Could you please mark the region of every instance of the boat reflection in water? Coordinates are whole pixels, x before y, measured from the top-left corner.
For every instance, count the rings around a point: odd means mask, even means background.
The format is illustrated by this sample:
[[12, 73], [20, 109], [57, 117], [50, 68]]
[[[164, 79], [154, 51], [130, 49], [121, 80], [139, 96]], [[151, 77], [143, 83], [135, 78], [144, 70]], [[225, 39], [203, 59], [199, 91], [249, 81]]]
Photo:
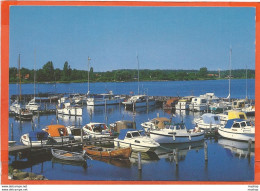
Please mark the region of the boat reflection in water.
[[[142, 164], [148, 163], [155, 162], [159, 160], [160, 160], [158, 156], [155, 152], [151, 151], [147, 151], [149, 152], [143, 152], [139, 153], [141, 154], [141, 160]], [[133, 163], [138, 163], [138, 152], [132, 152], [131, 154], [130, 161]]]
[[113, 158], [103, 157], [103, 158], [101, 157], [91, 156], [92, 159], [95, 160], [103, 162], [114, 166], [126, 168], [131, 168], [132, 165], [129, 159], [119, 159]]
[[51, 161], [52, 163], [52, 168], [54, 168], [54, 163], [58, 163], [64, 165], [80, 166], [82, 166], [85, 170], [87, 167], [87, 162], [85, 161], [73, 161], [63, 160], [53, 157]]
[[66, 125], [75, 124], [81, 124], [82, 122], [82, 117], [80, 116], [73, 116], [58, 114], [58, 118], [59, 120], [63, 120], [63, 121]]
[[251, 145], [250, 154], [248, 148], [249, 146], [247, 142], [238, 141], [234, 140], [226, 139], [223, 138], [218, 140], [218, 144], [222, 145], [221, 146], [229, 151], [231, 151], [231, 155], [228, 155], [233, 157], [234, 156], [239, 158], [240, 159], [254, 156], [255, 154], [255, 145], [253, 142]]
[[[167, 160], [165, 161], [173, 162], [174, 160], [183, 161], [185, 160], [186, 156], [189, 151], [194, 150], [198, 151], [204, 148], [204, 141], [199, 141], [197, 142], [186, 143], [172, 144], [161, 144], [155, 151], [155, 152], [158, 156], [160, 159], [164, 158]], [[178, 157], [174, 159], [174, 155]]]

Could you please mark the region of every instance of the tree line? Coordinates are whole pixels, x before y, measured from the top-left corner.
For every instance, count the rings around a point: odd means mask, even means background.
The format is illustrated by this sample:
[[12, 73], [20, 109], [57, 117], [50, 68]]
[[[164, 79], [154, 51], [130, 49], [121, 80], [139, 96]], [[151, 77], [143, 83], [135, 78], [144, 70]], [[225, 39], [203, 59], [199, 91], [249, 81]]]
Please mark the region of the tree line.
[[[88, 71], [82, 70], [72, 69], [67, 61], [64, 64], [63, 69], [54, 68], [52, 61], [48, 61], [42, 68], [35, 71], [25, 68], [20, 68], [21, 81], [24, 83], [32, 83], [34, 80], [34, 73], [36, 76], [36, 82], [86, 82], [88, 79]], [[229, 78], [229, 70], [220, 71], [208, 71], [207, 67], [203, 67], [198, 70], [153, 70], [145, 69], [139, 70], [139, 81], [159, 81], [166, 80], [171, 81], [194, 80], [211, 80], [218, 79]], [[90, 78], [90, 82], [112, 82], [133, 81], [137, 81], [138, 77], [138, 70], [129, 69], [115, 70], [104, 72], [95, 72], [92, 66], [89, 72]], [[19, 81], [19, 74], [18, 69], [14, 67], [9, 67], [9, 83], [15, 83]], [[246, 78], [246, 69], [237, 69], [232, 71], [231, 76], [232, 78], [241, 79]], [[247, 71], [247, 79], [255, 78], [255, 70], [251, 69]]]

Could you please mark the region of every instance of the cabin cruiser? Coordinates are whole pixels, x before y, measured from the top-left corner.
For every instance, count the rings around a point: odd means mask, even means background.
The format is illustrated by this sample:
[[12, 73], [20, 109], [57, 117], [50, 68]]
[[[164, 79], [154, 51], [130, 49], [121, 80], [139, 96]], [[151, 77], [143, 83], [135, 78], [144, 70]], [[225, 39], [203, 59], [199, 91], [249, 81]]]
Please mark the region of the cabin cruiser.
[[174, 124], [170, 125], [163, 129], [151, 130], [150, 133], [150, 137], [160, 144], [163, 143], [177, 143], [192, 142], [199, 141], [204, 139], [204, 131], [199, 129], [200, 128], [196, 128], [189, 130], [187, 130], [185, 124], [183, 123], [176, 123], [178, 124]]
[[[67, 129], [68, 135], [71, 136], [72, 136], [75, 141], [81, 141], [81, 134], [83, 139], [84, 140], [90, 139], [89, 138], [89, 136], [84, 133], [85, 132], [81, 129], [83, 128], [81, 128], [74, 126], [68, 126], [66, 127]], [[82, 131], [83, 131], [82, 133], [81, 131]]]
[[205, 98], [195, 97], [193, 98], [192, 99], [192, 100], [189, 106], [189, 110], [194, 111], [206, 111], [208, 108], [207, 100]]
[[87, 105], [90, 106], [95, 106], [108, 105], [112, 105], [121, 103], [125, 98], [126, 97], [122, 97], [113, 95], [112, 91], [111, 91], [107, 94], [101, 94], [93, 95], [88, 98], [87, 99]]
[[59, 114], [63, 115], [76, 116], [82, 116], [82, 107], [74, 106], [71, 105], [70, 102], [63, 102], [65, 103], [61, 103], [59, 108], [57, 108], [58, 115]]
[[83, 130], [86, 134], [90, 136], [90, 138], [101, 138], [110, 137], [111, 135], [111, 134], [107, 127], [104, 123], [98, 123], [93, 122], [86, 124], [83, 128]]
[[119, 137], [114, 139], [114, 146], [117, 147], [123, 147], [121, 148], [131, 147], [132, 150], [136, 152], [143, 152], [154, 151], [158, 146], [159, 148], [160, 144], [156, 142], [152, 139], [146, 136], [142, 136], [140, 132], [138, 130], [132, 129], [124, 129], [120, 130], [120, 132]]
[[187, 99], [180, 99], [176, 105], [175, 104], [175, 109], [178, 110], [188, 110], [189, 108], [189, 103]]
[[40, 106], [36, 103], [35, 98], [31, 100], [30, 100], [28, 104], [24, 107], [27, 107], [25, 108], [33, 112], [39, 111], [38, 110]]
[[47, 144], [48, 140], [48, 135], [50, 135], [46, 132], [41, 130], [39, 131], [40, 130], [36, 131], [32, 131], [26, 134], [22, 135], [20, 140], [24, 145], [28, 145], [33, 147], [37, 147]]
[[248, 141], [251, 139], [254, 143], [255, 139], [255, 125], [251, 122], [244, 119], [230, 119], [232, 120], [228, 120], [225, 126], [218, 129], [218, 132], [222, 137], [236, 140], [243, 141]]
[[217, 130], [221, 125], [220, 117], [218, 115], [209, 113], [205, 113], [207, 114], [203, 114], [201, 117], [194, 119], [194, 121], [197, 127], [201, 129], [213, 130]]
[[233, 119], [240, 118], [238, 119], [243, 119], [247, 120], [247, 117], [245, 113], [240, 111], [232, 110], [227, 110], [229, 111], [224, 111], [224, 113], [220, 114], [216, 114], [220, 117], [221, 123], [221, 124], [225, 125], [228, 120]]
[[122, 104], [124, 104], [126, 109], [128, 109], [142, 107], [152, 106], [155, 105], [156, 101], [154, 100], [156, 99], [150, 98], [146, 95], [136, 95], [131, 97], [127, 100], [122, 102]]
[[50, 125], [48, 126], [44, 129], [43, 130], [47, 132], [49, 135], [49, 136], [54, 142], [59, 143], [66, 143], [70, 141], [69, 135], [65, 126], [64, 125], [56, 124], [54, 125]]
[[136, 129], [136, 122], [125, 120], [121, 120], [110, 124], [109, 126], [111, 131], [115, 134], [119, 134], [121, 129]]
[[147, 122], [142, 123], [141, 126], [146, 130], [144, 131], [149, 132], [150, 130], [161, 129], [165, 128], [166, 126], [171, 124], [171, 120], [167, 118], [163, 117], [159, 117], [155, 118]]

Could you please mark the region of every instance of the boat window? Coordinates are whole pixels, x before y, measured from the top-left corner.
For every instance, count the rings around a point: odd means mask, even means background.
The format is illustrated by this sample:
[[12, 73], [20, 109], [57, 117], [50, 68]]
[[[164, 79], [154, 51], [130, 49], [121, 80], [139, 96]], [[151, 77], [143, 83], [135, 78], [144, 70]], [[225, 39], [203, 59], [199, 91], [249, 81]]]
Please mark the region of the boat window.
[[246, 122], [242, 122], [241, 125], [241, 127], [246, 127], [246, 125], [247, 127]]
[[138, 132], [132, 132], [132, 136], [135, 137], [141, 136], [140, 135], [140, 133]]
[[131, 123], [126, 123], [126, 126], [128, 129], [133, 128], [133, 124]]
[[245, 119], [245, 116], [242, 114], [240, 114], [239, 117], [241, 119]]
[[127, 133], [126, 137], [128, 138], [132, 138], [132, 135], [129, 133]]
[[254, 126], [254, 123], [249, 121], [246, 122], [247, 126]]
[[206, 103], [206, 100], [204, 99], [203, 98], [201, 102], [203, 103]]
[[61, 128], [59, 128], [58, 131], [61, 137], [62, 136], [67, 136], [65, 129]]
[[216, 121], [220, 121], [219, 120], [218, 116], [214, 116], [214, 120]]
[[233, 126], [233, 128], [240, 128], [240, 124], [238, 123], [234, 123]]

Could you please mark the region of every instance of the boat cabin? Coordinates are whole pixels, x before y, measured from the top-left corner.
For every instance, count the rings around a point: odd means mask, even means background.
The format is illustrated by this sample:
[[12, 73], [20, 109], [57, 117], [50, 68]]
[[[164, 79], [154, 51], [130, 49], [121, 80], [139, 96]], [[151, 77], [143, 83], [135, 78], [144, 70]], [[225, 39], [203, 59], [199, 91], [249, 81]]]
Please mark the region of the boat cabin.
[[103, 123], [90, 123], [86, 125], [85, 128], [90, 131], [100, 133], [102, 133], [102, 131], [107, 129], [106, 125]]
[[113, 131], [119, 133], [120, 133], [120, 130], [125, 129], [136, 129], [136, 123], [132, 121], [122, 120], [123, 121], [118, 121], [114, 123], [114, 124], [110, 126]]
[[242, 119], [247, 120], [247, 117], [245, 113], [244, 112], [236, 111], [229, 111], [228, 114], [228, 119]]
[[171, 120], [167, 118], [163, 117], [159, 117], [161, 118], [155, 118], [151, 120], [152, 122], [153, 124], [154, 122], [155, 127], [161, 129], [165, 128], [171, 124]]
[[226, 123], [225, 128], [229, 128], [234, 129], [243, 128], [241, 129], [246, 128], [254, 128], [254, 124], [251, 122], [246, 120], [240, 119], [230, 119], [232, 120], [228, 120], [227, 125]]
[[192, 98], [191, 105], [193, 104], [198, 105], [203, 104], [207, 104], [207, 100], [205, 98], [195, 97], [196, 98]]
[[119, 133], [118, 139], [123, 140], [126, 138], [130, 138], [129, 139], [137, 137], [141, 137], [141, 135], [139, 131], [134, 129], [124, 129], [120, 130], [120, 135]]
[[29, 137], [30, 141], [36, 141], [47, 140], [49, 135], [47, 132], [40, 130], [42, 131], [37, 130], [39, 131], [33, 131], [29, 132]]
[[247, 100], [244, 99], [240, 100], [236, 100], [232, 102], [232, 108], [237, 109], [237, 108], [241, 108], [245, 107], [246, 101]]
[[221, 123], [220, 117], [217, 115], [209, 113], [205, 113], [207, 114], [203, 114], [201, 117], [204, 123], [207, 124], [215, 124], [220, 125]]
[[59, 137], [68, 136], [68, 133], [66, 127], [63, 125], [57, 124], [55, 125], [50, 125], [46, 127], [45, 131], [48, 132], [51, 137]]

